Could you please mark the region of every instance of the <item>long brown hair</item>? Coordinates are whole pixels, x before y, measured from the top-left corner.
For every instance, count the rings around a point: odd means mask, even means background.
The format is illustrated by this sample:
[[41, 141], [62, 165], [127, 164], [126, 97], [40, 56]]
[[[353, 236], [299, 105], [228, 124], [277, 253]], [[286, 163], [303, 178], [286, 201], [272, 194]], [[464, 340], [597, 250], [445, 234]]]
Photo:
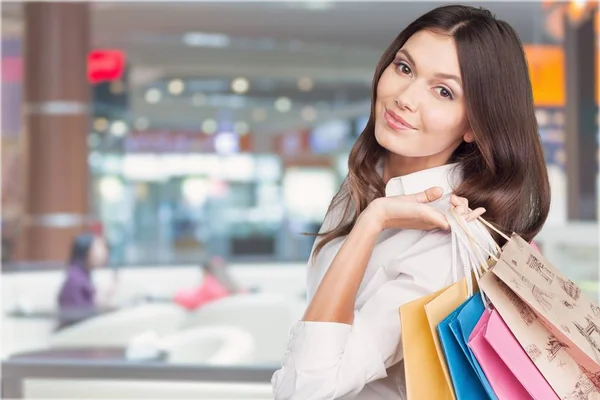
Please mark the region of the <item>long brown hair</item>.
[[[471, 144], [463, 142], [456, 150], [449, 161], [458, 163], [463, 172], [463, 180], [453, 193], [469, 200], [470, 208], [484, 207], [487, 211], [484, 218], [506, 232], [516, 232], [528, 242], [538, 233], [547, 218], [550, 202], [549, 182], [534, 110], [532, 91], [523, 47], [516, 33], [510, 25], [496, 18], [486, 9], [457, 5], [450, 5], [437, 8], [421, 16], [400, 33], [383, 54], [376, 68], [373, 80], [371, 110], [368, 123], [351, 150], [348, 163], [349, 172], [339, 191], [330, 203], [328, 213], [339, 206], [343, 210], [337, 226], [329, 231], [318, 234], [321, 238], [315, 248], [314, 257], [329, 242], [350, 232], [360, 214], [372, 200], [385, 195], [385, 185], [376, 165], [387, 152], [376, 140], [374, 132], [376, 91], [380, 77], [393, 60], [397, 52], [413, 34], [424, 29], [452, 36], [455, 40], [463, 82], [468, 122], [476, 140]], [[502, 246], [502, 238], [494, 234], [496, 241]]]

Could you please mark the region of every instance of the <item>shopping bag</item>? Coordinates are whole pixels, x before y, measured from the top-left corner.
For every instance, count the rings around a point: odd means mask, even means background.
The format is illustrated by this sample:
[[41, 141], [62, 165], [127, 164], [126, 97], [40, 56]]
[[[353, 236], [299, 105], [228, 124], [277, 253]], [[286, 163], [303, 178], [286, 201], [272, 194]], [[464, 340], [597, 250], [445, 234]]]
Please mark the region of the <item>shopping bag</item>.
[[[480, 221], [506, 239], [506, 244], [494, 254], [488, 253], [495, 262], [492, 269], [481, 278], [480, 287], [486, 297], [490, 299], [510, 330], [559, 398], [576, 399], [600, 398], [600, 352], [598, 348], [598, 342], [600, 334], [600, 308], [584, 296], [579, 288], [552, 265], [539, 251], [517, 235], [508, 236], [480, 217]], [[465, 224], [461, 224], [467, 236], [471, 236]]]
[[522, 399], [527, 400], [531, 399], [538, 400], [558, 400], [558, 397], [525, 352], [506, 325], [497, 311], [493, 310], [484, 313], [470, 339], [469, 344], [487, 376], [495, 392], [500, 400], [517, 400]]
[[434, 348], [441, 363], [444, 376], [447, 386], [454, 399], [455, 398], [454, 387], [448, 369], [446, 360], [440, 342], [437, 332], [437, 326], [451, 313], [456, 309], [470, 297], [465, 278], [463, 280], [449, 287], [437, 296], [429, 301], [424, 307], [425, 313], [427, 317], [431, 337], [433, 338]]
[[492, 272], [484, 275], [480, 281], [481, 289], [491, 301], [497, 311], [529, 358], [534, 364], [560, 399], [585, 399], [600, 398], [600, 374], [590, 372], [580, 365], [565, 349], [564, 344], [555, 337], [531, 308]]
[[[591, 398], [600, 397], [600, 379], [597, 350], [594, 338], [594, 328], [599, 315], [591, 315], [597, 307], [582, 295], [580, 289], [557, 270], [541, 255], [539, 251], [515, 234], [509, 237], [481, 218], [480, 220], [505, 238], [507, 242], [495, 255], [490, 253], [490, 257], [496, 261], [493, 267], [480, 281], [481, 289], [490, 300], [511, 331], [559, 398]], [[586, 331], [580, 324], [585, 321], [589, 324]]]
[[435, 345], [433, 337], [430, 333], [429, 321], [425, 312], [425, 305], [447, 289], [443, 289], [432, 294], [405, 304], [400, 307], [400, 315], [402, 330], [402, 340], [404, 355], [405, 375], [407, 399], [411, 400], [424, 399], [433, 399], [448, 400], [454, 398], [446, 379], [442, 365], [445, 364], [439, 358]]
[[491, 271], [530, 307], [559, 341], [565, 345], [566, 350], [576, 362], [592, 373], [600, 373], [600, 307], [593, 303], [582, 294], [580, 289], [557, 269], [538, 251], [517, 235], [513, 234], [503, 248], [498, 261]]
[[471, 334], [478, 322], [485, 309], [480, 292], [466, 302], [464, 307], [458, 314], [456, 319], [450, 323], [450, 328], [455, 338], [459, 344], [463, 352], [484, 388], [489, 398], [493, 400], [497, 398], [486, 376], [471, 350], [468, 346], [468, 341]]
[[[471, 351], [467, 346], [468, 338], [484, 311], [484, 303], [480, 293], [476, 293], [466, 301], [453, 313], [448, 316], [438, 327], [438, 331], [452, 380], [453, 385], [457, 398], [472, 398], [497, 400], [497, 398], [480, 366]], [[464, 220], [457, 216], [455, 212], [451, 212], [454, 230], [465, 234], [456, 234], [457, 239], [462, 242], [463, 246], [459, 247], [459, 252], [467, 252], [461, 255], [461, 259], [470, 261], [473, 271], [473, 277], [477, 281], [479, 276], [478, 271], [483, 272], [489, 268], [484, 255], [477, 247], [478, 243]], [[454, 357], [444, 348], [444, 344], [461, 350], [461, 352], [455, 352]], [[483, 226], [479, 225], [479, 229], [486, 235], [489, 235]], [[448, 329], [453, 334], [444, 336], [444, 331]], [[494, 248], [498, 246], [492, 241]]]
[[464, 348], [466, 344], [463, 339], [462, 335], [458, 336], [451, 330], [451, 324], [457, 321], [459, 314], [464, 312], [468, 305], [475, 303], [481, 304], [481, 311], [472, 307], [468, 308], [479, 315], [475, 317], [480, 317], [484, 309], [480, 294], [477, 293], [466, 301], [440, 323], [437, 327], [438, 334], [445, 358], [457, 400], [475, 400], [490, 399], [495, 400], [496, 397], [491, 389], [489, 394], [473, 366], [472, 361]]
[[[520, 400], [541, 399], [545, 400], [558, 399], [552, 390], [536, 368], [531, 362], [518, 343], [515, 341], [516, 346], [510, 346], [509, 337], [513, 336], [507, 328], [498, 332], [492, 331], [499, 328], [498, 313], [494, 311], [486, 311], [473, 332], [469, 341], [469, 345], [486, 374], [495, 392], [500, 400]], [[520, 351], [525, 359], [523, 364], [518, 364]], [[522, 372], [526, 375], [518, 375]], [[492, 342], [497, 347], [493, 347]], [[512, 351], [516, 353], [507, 353]], [[535, 394], [538, 389], [538, 395]]]
[[[437, 332], [437, 326], [451, 313], [472, 296], [477, 289], [474, 281], [472, 272], [479, 276], [478, 262], [465, 247], [467, 238], [463, 230], [457, 228], [452, 230], [453, 262], [453, 269], [456, 273], [457, 259], [461, 260], [465, 277], [444, 289], [432, 294], [400, 306], [400, 315], [402, 330], [402, 341], [404, 352], [404, 360], [407, 396], [409, 400], [434, 399], [456, 399], [453, 384], [448, 369], [443, 350]], [[451, 212], [448, 219], [451, 226], [457, 226], [456, 214]]]

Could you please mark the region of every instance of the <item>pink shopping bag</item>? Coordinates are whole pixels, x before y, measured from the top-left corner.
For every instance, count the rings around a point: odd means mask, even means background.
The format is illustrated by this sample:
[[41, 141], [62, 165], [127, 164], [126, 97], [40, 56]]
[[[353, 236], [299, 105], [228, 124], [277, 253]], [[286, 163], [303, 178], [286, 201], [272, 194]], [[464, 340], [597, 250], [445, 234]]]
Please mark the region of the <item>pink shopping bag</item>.
[[485, 311], [469, 339], [469, 345], [483, 370], [499, 400], [531, 400], [559, 400], [559, 398], [520, 345], [497, 311]]

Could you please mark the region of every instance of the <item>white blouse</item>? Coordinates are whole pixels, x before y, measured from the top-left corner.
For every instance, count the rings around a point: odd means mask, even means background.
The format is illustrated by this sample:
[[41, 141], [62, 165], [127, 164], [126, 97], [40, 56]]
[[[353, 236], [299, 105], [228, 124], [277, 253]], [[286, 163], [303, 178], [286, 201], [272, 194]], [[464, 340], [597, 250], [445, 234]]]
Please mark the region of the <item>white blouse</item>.
[[[399, 310], [401, 305], [441, 289], [464, 277], [465, 260], [454, 250], [459, 244], [455, 232], [408, 230], [385, 230], [378, 237], [356, 298], [353, 325], [333, 322], [297, 322], [291, 330], [288, 346], [281, 368], [271, 377], [275, 400], [293, 399], [304, 400], [335, 399], [405, 399], [404, 369]], [[460, 181], [461, 175], [457, 164], [449, 164], [390, 179], [386, 186], [386, 196], [413, 194], [437, 185], [444, 189], [444, 197], [430, 204], [447, 215], [451, 206], [448, 196]], [[308, 262], [307, 297], [310, 302], [329, 266], [346, 238], [340, 237], [330, 242], [321, 250], [314, 263]], [[493, 250], [493, 239], [479, 221], [471, 221], [469, 225], [480, 243]], [[335, 226], [341, 216], [341, 206], [328, 212], [320, 231], [326, 231]]]

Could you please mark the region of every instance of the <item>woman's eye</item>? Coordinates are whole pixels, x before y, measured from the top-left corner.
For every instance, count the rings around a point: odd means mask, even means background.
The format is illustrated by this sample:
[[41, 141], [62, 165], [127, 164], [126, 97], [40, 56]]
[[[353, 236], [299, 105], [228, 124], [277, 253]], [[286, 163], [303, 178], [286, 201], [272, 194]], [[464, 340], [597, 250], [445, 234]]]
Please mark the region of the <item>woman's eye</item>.
[[435, 89], [441, 97], [451, 99], [453, 99], [453, 96], [451, 92], [447, 89], [443, 87], [437, 87]]
[[403, 74], [410, 75], [412, 72], [410, 68], [406, 63], [402, 62], [398, 62], [396, 63], [398, 68]]

